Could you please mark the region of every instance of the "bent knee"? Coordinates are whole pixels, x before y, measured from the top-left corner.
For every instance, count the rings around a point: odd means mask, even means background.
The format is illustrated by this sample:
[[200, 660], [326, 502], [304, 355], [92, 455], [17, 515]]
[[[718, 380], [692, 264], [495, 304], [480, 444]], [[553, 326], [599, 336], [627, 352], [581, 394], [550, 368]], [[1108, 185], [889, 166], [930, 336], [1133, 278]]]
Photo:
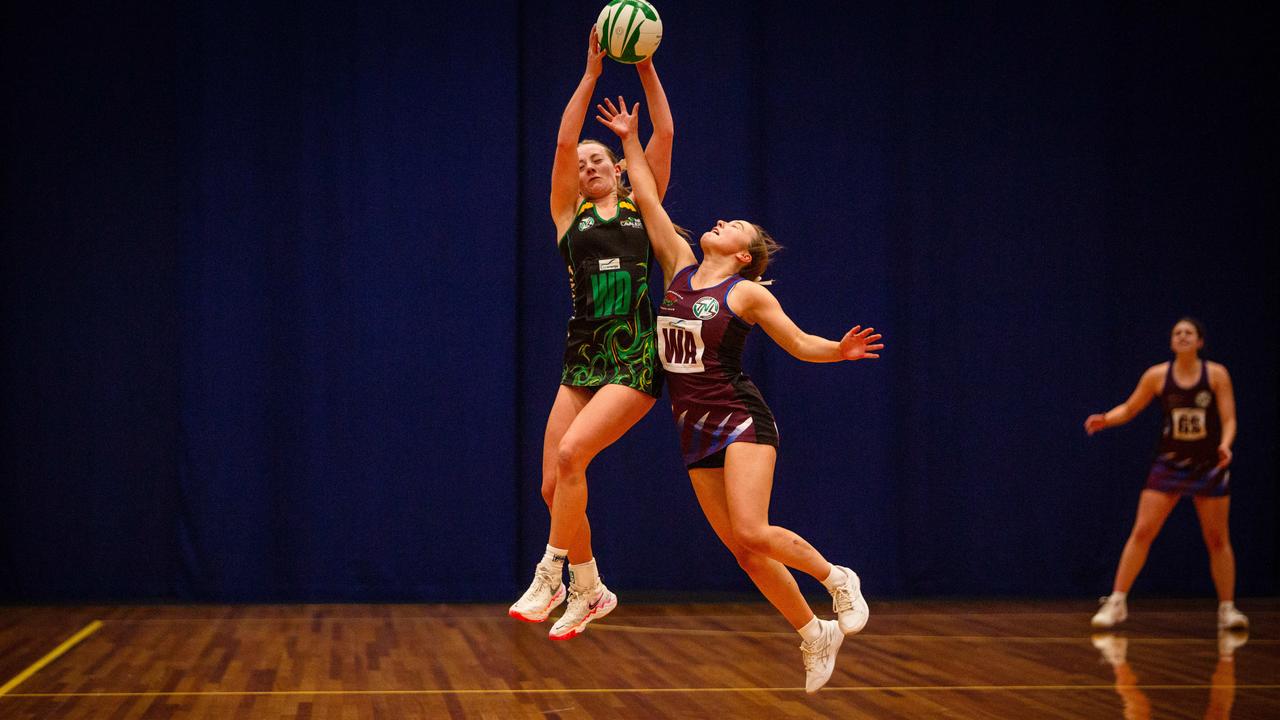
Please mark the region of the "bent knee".
[[1203, 533], [1204, 540], [1207, 547], [1210, 552], [1218, 552], [1230, 548], [1230, 543], [1228, 534], [1224, 532], [1220, 532], [1213, 531]]
[[749, 575], [753, 575], [764, 570], [770, 561], [768, 557], [759, 553], [748, 550], [744, 548], [739, 548], [734, 553], [735, 558], [740, 568]]
[[767, 553], [769, 549], [769, 535], [767, 526], [738, 529], [734, 529], [734, 539], [745, 551], [755, 554]]

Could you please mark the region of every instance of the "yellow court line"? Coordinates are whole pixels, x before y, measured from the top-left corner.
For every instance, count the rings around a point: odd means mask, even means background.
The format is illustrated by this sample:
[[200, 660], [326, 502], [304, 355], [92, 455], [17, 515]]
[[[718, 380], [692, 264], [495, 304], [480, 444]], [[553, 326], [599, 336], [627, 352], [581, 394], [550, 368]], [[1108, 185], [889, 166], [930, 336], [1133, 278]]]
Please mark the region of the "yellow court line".
[[87, 637], [102, 627], [102, 621], [95, 620], [14, 677], [0, 687], [0, 697], [4, 696], [20, 684], [29, 678], [41, 669], [54, 661]]
[[[243, 691], [79, 692], [53, 693], [13, 693], [6, 697], [13, 698], [182, 697], [315, 696], [415, 696], [540, 695], [625, 694], [800, 692], [801, 687], [694, 687], [668, 688], [551, 688], [517, 689], [317, 690]], [[822, 692], [1008, 692], [1035, 691], [1114, 691], [1115, 683], [1084, 685], [985, 685], [963, 686], [852, 686], [842, 687], [826, 686]], [[1192, 684], [1180, 685], [1167, 684], [1134, 686], [1142, 690], [1201, 690], [1218, 688], [1241, 690], [1280, 690], [1278, 684], [1242, 684], [1234, 685]]]

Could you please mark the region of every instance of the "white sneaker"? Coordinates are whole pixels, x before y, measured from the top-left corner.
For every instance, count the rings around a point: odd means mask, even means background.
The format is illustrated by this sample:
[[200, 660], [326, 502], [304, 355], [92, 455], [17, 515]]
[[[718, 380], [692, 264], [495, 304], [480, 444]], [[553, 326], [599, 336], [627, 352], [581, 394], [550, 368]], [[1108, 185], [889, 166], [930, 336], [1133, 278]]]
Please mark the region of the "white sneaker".
[[1248, 618], [1234, 607], [1234, 605], [1223, 607], [1219, 607], [1217, 622], [1217, 626], [1219, 630], [1243, 630], [1248, 628]]
[[1220, 658], [1232, 658], [1236, 649], [1246, 644], [1249, 637], [1248, 633], [1244, 631], [1233, 631], [1224, 629], [1218, 631], [1218, 652]]
[[565, 612], [549, 631], [549, 638], [553, 640], [568, 640], [582, 633], [588, 624], [609, 614], [617, 605], [617, 596], [606, 588], [602, 582], [597, 582], [594, 588], [587, 590], [571, 588], [569, 592], [569, 599]]
[[826, 684], [833, 672], [837, 653], [844, 639], [844, 634], [840, 629], [839, 622], [832, 620], [819, 620], [822, 630], [822, 635], [811, 643], [807, 641], [801, 644], [802, 657], [806, 673], [806, 693], [814, 693]]
[[560, 578], [554, 577], [553, 571], [540, 564], [536, 567], [533, 581], [524, 594], [509, 609], [509, 616], [527, 622], [543, 622], [552, 610], [563, 602], [566, 596], [564, 585]]
[[845, 582], [831, 591], [833, 598], [833, 610], [837, 615], [839, 626], [843, 634], [848, 635], [856, 634], [864, 628], [869, 618], [869, 608], [860, 590], [860, 579], [851, 569], [841, 566], [837, 566], [845, 575]]
[[1122, 598], [1116, 598], [1112, 596], [1105, 596], [1099, 599], [1101, 606], [1099, 610], [1091, 619], [1091, 625], [1096, 628], [1111, 628], [1127, 619], [1127, 608], [1126, 601]]
[[1111, 633], [1095, 634], [1091, 637], [1092, 645], [1099, 650], [1105, 660], [1113, 666], [1124, 664], [1127, 660], [1127, 638], [1117, 636]]

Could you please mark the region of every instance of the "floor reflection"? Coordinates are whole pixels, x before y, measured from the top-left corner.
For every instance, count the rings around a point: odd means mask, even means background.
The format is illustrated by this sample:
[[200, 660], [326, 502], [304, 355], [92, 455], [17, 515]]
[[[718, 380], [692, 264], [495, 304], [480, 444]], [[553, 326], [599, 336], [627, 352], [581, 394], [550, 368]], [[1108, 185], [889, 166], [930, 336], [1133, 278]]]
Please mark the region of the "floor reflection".
[[[1141, 688], [1138, 675], [1128, 660], [1128, 638], [1114, 633], [1104, 633], [1092, 635], [1092, 644], [1112, 667], [1115, 681], [1115, 690], [1123, 703], [1123, 715], [1126, 720], [1148, 720], [1152, 718], [1151, 702]], [[1236, 693], [1235, 652], [1246, 643], [1249, 637], [1247, 631], [1233, 631], [1221, 630], [1218, 635], [1218, 659], [1210, 679], [1209, 699], [1203, 717], [1207, 720], [1227, 720], [1230, 716]]]

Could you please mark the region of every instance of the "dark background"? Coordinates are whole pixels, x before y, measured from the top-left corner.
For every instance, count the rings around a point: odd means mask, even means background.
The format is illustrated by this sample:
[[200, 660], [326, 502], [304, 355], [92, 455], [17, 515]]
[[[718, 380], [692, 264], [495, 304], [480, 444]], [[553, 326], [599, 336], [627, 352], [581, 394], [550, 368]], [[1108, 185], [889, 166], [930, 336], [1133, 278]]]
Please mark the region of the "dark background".
[[[544, 546], [549, 519], [538, 493], [542, 427], [556, 390], [570, 297], [546, 207], [555, 127], [582, 70], [594, 3], [267, 3], [6, 7], [1, 55], [8, 110], [4, 133], [0, 598], [7, 601], [152, 600], [514, 600]], [[720, 217], [757, 220], [788, 247], [774, 267], [775, 293], [802, 328], [832, 338], [858, 322], [882, 330], [888, 347], [878, 363], [803, 365], [758, 334], [749, 344], [747, 365], [777, 415], [783, 439], [771, 516], [861, 573], [869, 596], [1096, 596], [1108, 590], [1159, 429], [1155, 408], [1127, 426], [1087, 439], [1082, 420], [1125, 399], [1146, 367], [1169, 358], [1168, 331], [1187, 312], [1207, 322], [1210, 357], [1231, 369], [1240, 410], [1231, 520], [1242, 596], [1277, 593], [1277, 510], [1276, 55], [1273, 27], [1243, 10], [1189, 6], [1133, 9], [1121, 4], [834, 4], [663, 2], [664, 42], [655, 58], [677, 122], [669, 213], [699, 233]], [[684, 474], [665, 400], [590, 468], [591, 516], [603, 576], [614, 590], [665, 594], [749, 591], [749, 583], [703, 521]], [[1190, 502], [1174, 510], [1134, 593], [1212, 596], [1208, 564]], [[633, 69], [608, 61], [597, 93], [642, 97]], [[611, 137], [589, 119], [586, 135]]]

